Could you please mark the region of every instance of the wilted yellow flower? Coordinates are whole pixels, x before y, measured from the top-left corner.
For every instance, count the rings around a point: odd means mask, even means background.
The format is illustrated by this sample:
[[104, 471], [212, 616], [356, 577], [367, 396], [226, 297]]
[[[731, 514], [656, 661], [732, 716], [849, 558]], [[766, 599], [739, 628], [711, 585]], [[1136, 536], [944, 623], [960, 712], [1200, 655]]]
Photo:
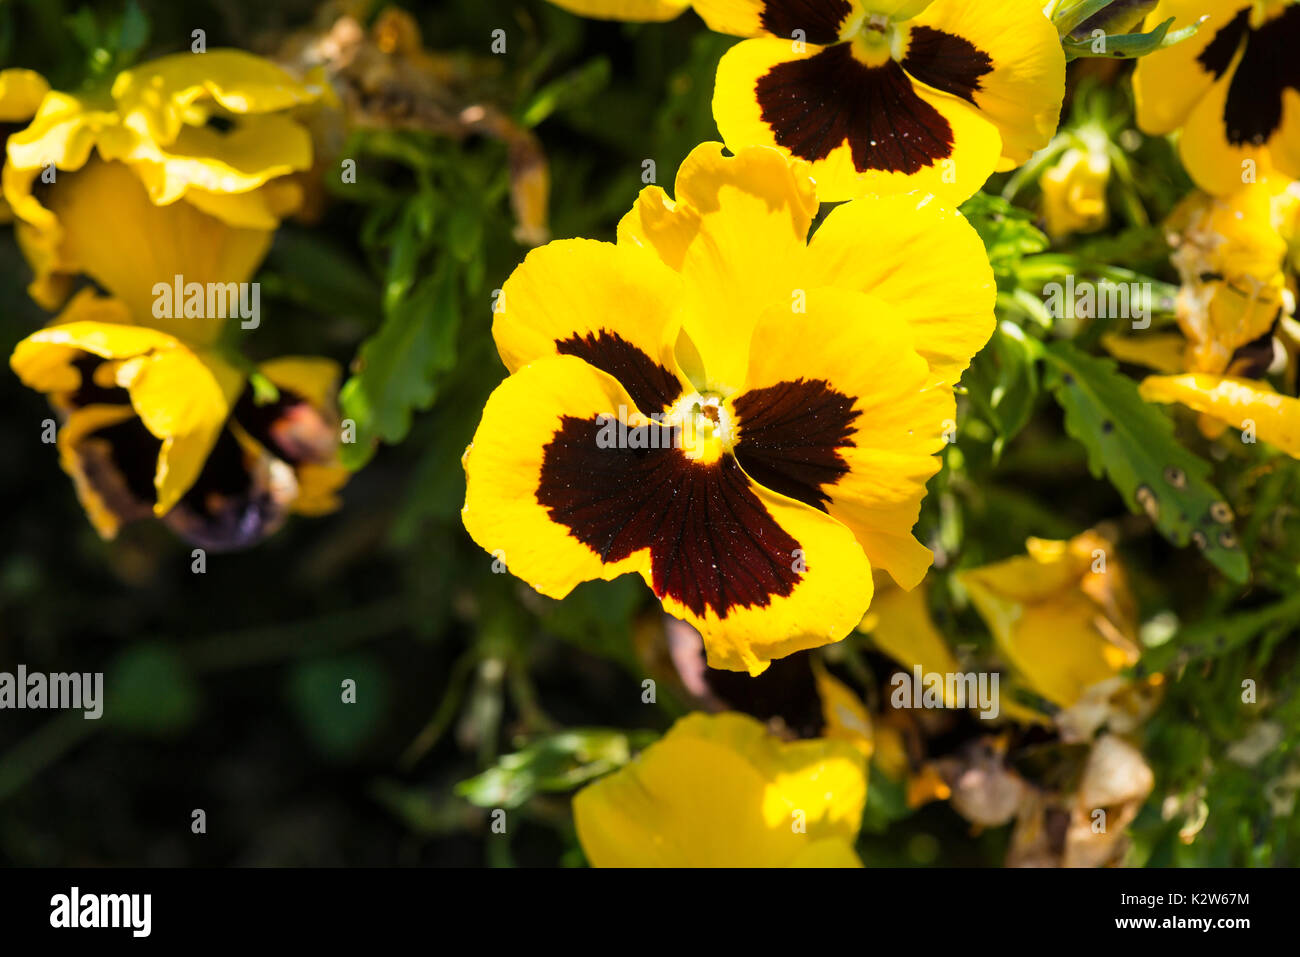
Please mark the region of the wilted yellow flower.
[[25, 384], [46, 394], [63, 420], [57, 434], [60, 464], [73, 479], [84, 509], [101, 536], [112, 539], [123, 524], [152, 515], [161, 518], [189, 540], [212, 549], [243, 547], [276, 530], [290, 510], [313, 514], [336, 507], [334, 493], [348, 474], [337, 463], [337, 416], [332, 407], [341, 369], [329, 359], [285, 358], [262, 364], [255, 370], [277, 390], [276, 396], [258, 399], [244, 371], [215, 349], [190, 345], [166, 333], [134, 323], [126, 304], [83, 290], [49, 326], [19, 342], [9, 361]]
[[[165, 256], [161, 238], [151, 235], [154, 223], [134, 203], [132, 219], [122, 223], [106, 192], [79, 183], [87, 168], [119, 165], [142, 185], [149, 206], [172, 209], [179, 216], [203, 213], [213, 221], [243, 232], [268, 232], [301, 202], [300, 190], [290, 175], [311, 166], [311, 139], [294, 111], [314, 101], [322, 91], [299, 83], [280, 67], [240, 50], [171, 55], [118, 74], [107, 96], [47, 92], [29, 125], [9, 137], [3, 177], [4, 196], [17, 220], [18, 240], [37, 274], [30, 293], [44, 308], [55, 309], [66, 297], [73, 274], [92, 271], [95, 262], [84, 262], [85, 246], [135, 239], [139, 248], [146, 239]], [[146, 275], [152, 260], [146, 259], [138, 267]], [[172, 278], [154, 271], [153, 282]]]
[[1104, 149], [1094, 150], [1071, 148], [1065, 151], [1057, 162], [1043, 174], [1040, 181], [1044, 202], [1043, 210], [1048, 233], [1056, 240], [1077, 232], [1082, 233], [1093, 232], [1105, 226], [1108, 218], [1108, 211], [1106, 194], [1110, 176], [1110, 161]]
[[739, 713], [693, 714], [676, 722], [667, 734], [622, 769], [582, 789], [572, 801], [579, 840], [592, 866], [604, 867], [860, 867], [854, 848], [866, 799], [866, 758], [851, 742], [822, 739], [787, 742], [770, 735], [760, 722]]
[[1090, 687], [1115, 676], [1138, 661], [1136, 608], [1112, 543], [1095, 532], [1086, 532], [1066, 542], [1029, 538], [1026, 555], [958, 573], [958, 578], [1017, 675], [1032, 692], [1063, 709], [1073, 706]]
[[1287, 285], [1286, 265], [1300, 186], [1276, 175], [1267, 181], [1242, 187], [1220, 198], [1197, 192], [1185, 199], [1170, 217], [1167, 228], [1181, 282], [1176, 311], [1181, 334], [1157, 333], [1103, 337], [1107, 349], [1118, 358], [1152, 367], [1163, 375], [1150, 376], [1140, 386], [1143, 397], [1153, 402], [1179, 402], [1201, 413], [1200, 426], [1206, 437], [1216, 438], [1228, 427], [1251, 430], [1253, 438], [1273, 444], [1293, 456], [1300, 456], [1300, 401], [1274, 391], [1264, 379], [1277, 355], [1274, 336], [1279, 321], [1294, 311], [1294, 298]]

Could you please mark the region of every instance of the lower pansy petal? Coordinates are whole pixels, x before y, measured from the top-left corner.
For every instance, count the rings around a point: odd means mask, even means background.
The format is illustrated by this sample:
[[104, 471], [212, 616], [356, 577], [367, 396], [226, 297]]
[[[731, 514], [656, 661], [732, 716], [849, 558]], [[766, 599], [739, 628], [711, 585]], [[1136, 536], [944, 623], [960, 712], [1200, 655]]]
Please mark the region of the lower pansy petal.
[[581, 239], [555, 241], [530, 253], [504, 284], [493, 325], [493, 333], [501, 358], [512, 372], [537, 360], [560, 355], [575, 356], [617, 379], [645, 413], [660, 412], [684, 391], [672, 352], [679, 332], [680, 278], [648, 249]]
[[1140, 384], [1141, 397], [1149, 401], [1165, 403], [1179, 403], [1237, 429], [1251, 431], [1258, 440], [1274, 445], [1292, 457], [1300, 458], [1300, 400], [1277, 393], [1264, 384], [1252, 380], [1224, 377], [1202, 373], [1170, 376], [1151, 376]]
[[926, 196], [912, 194], [870, 198], [847, 203], [833, 209], [816, 231], [810, 244], [808, 285], [856, 289], [884, 300], [912, 326], [914, 346], [939, 378], [954, 383], [993, 334], [996, 285], [982, 239], [961, 214]]
[[720, 61], [714, 95], [714, 115], [726, 143], [734, 149], [749, 145], [771, 145], [810, 163], [821, 201], [847, 200], [871, 193], [926, 191], [957, 203], [979, 190], [995, 168], [1003, 146], [996, 127], [969, 103], [914, 82], [893, 59], [872, 67], [858, 60], [847, 42], [793, 53], [788, 42], [760, 37], [734, 46]]
[[936, 381], [924, 359], [915, 351], [910, 327], [888, 304], [862, 293], [831, 289], [809, 290], [804, 313], [773, 309], [764, 314], [755, 332], [745, 390], [732, 400], [738, 427], [737, 459], [757, 482], [830, 514], [852, 530], [873, 566], [884, 568], [904, 588], [916, 586], [930, 565], [931, 553], [911, 537], [928, 481], [941, 467], [935, 455], [945, 445], [944, 434], [955, 423], [955, 402], [951, 388]]

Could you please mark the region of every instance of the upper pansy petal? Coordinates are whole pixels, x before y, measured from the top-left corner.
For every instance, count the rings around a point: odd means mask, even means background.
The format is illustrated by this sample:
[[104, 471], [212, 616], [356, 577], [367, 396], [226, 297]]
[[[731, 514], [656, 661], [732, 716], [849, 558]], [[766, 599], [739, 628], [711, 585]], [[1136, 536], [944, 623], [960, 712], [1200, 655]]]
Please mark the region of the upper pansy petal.
[[[623, 769], [583, 789], [574, 798], [575, 821], [584, 851], [593, 866], [852, 866], [857, 862], [851, 846], [858, 830], [867, 792], [863, 756], [848, 742], [822, 740], [786, 742], [774, 738], [754, 719], [731, 712], [714, 716], [692, 715], [679, 720], [667, 734]], [[789, 826], [796, 811], [807, 824], [803, 830]]]
[[673, 353], [680, 323], [681, 279], [649, 250], [582, 239], [560, 240], [532, 250], [504, 284], [493, 322], [493, 335], [503, 362], [513, 372], [539, 359], [570, 354], [615, 377], [628, 390], [637, 406], [647, 414], [662, 411], [683, 392]]
[[995, 3], [973, 3], [968, 0], [936, 0], [915, 18], [903, 67], [915, 78], [935, 88], [973, 103], [1000, 131], [1004, 162], [998, 167], [1005, 170], [1022, 163], [1051, 140], [1057, 129], [1065, 90], [1065, 58], [1057, 31], [1043, 12], [1040, 0], [999, 0]]
[[1279, 394], [1263, 383], [1250, 380], [1199, 373], [1195, 374], [1147, 377], [1140, 385], [1141, 396], [1149, 401], [1165, 403], [1177, 402], [1237, 429], [1245, 429], [1250, 422], [1258, 439], [1273, 445], [1295, 458], [1300, 458], [1300, 400]]
[[834, 208], [819, 227], [810, 244], [807, 281], [810, 286], [831, 286], [866, 292], [885, 301], [912, 326], [912, 343], [942, 381], [956, 382], [975, 355], [985, 346], [993, 332], [996, 285], [982, 240], [962, 215], [926, 196], [909, 194], [856, 200]]
[[824, 511], [851, 529], [873, 566], [884, 568], [904, 588], [916, 586], [931, 563], [931, 553], [911, 536], [928, 481], [941, 467], [935, 454], [945, 446], [944, 431], [955, 419], [955, 401], [950, 387], [936, 381], [923, 358], [913, 349], [911, 328], [890, 306], [864, 293], [820, 288], [808, 292], [805, 314], [774, 308], [764, 314], [754, 335], [745, 390], [733, 399], [739, 433], [736, 456], [755, 481]]
[[192, 117], [194, 105], [209, 101], [232, 113], [241, 114], [278, 112], [311, 103], [319, 98], [322, 92], [300, 83], [284, 69], [268, 60], [243, 51], [229, 49], [170, 55], [138, 66], [119, 74], [114, 81], [111, 92], [124, 126], [162, 146], [173, 144]]
[[721, 143], [705, 143], [695, 148], [681, 166], [676, 179], [675, 201], [670, 203], [659, 189], [643, 191], [635, 206], [620, 225], [620, 244], [650, 245], [669, 266], [681, 272], [683, 283], [683, 327], [701, 357], [710, 388], [735, 390], [743, 380], [746, 345], [758, 313], [771, 301], [791, 302], [805, 258], [807, 233], [819, 205], [805, 165], [790, 162], [777, 151], [760, 148], [741, 149], [734, 157], [723, 156]]
[[789, 41], [796, 40], [817, 44], [831, 43], [841, 38], [843, 31], [856, 19], [861, 19], [862, 13], [855, 0], [694, 0], [693, 7], [709, 27], [717, 32], [747, 37], [768, 35]]
[[575, 14], [596, 19], [604, 19], [639, 22], [665, 21], [675, 18], [692, 5], [690, 0], [549, 0], [555, 5]]
[[958, 203], [976, 192], [993, 172], [1003, 147], [996, 127], [969, 103], [914, 82], [893, 59], [871, 67], [856, 58], [850, 43], [793, 51], [787, 41], [761, 38], [738, 43], [720, 60], [713, 104], [715, 119], [726, 143], [735, 150], [747, 145], [769, 145], [810, 163], [819, 198], [824, 201], [848, 200], [865, 194], [924, 190]]
[[[1149, 30], [1173, 17], [1172, 30], [1179, 30], [1194, 24], [1204, 16], [1209, 18], [1193, 36], [1174, 45], [1139, 58], [1133, 76], [1138, 125], [1146, 134], [1159, 135], [1171, 133], [1186, 121], [1196, 103], [1207, 93], [1218, 74], [1222, 75], [1240, 43], [1241, 35], [1233, 21], [1250, 6], [1240, 0], [1162, 0], [1147, 17], [1144, 28]], [[1212, 43], [1217, 45], [1211, 54], [1205, 53]]]

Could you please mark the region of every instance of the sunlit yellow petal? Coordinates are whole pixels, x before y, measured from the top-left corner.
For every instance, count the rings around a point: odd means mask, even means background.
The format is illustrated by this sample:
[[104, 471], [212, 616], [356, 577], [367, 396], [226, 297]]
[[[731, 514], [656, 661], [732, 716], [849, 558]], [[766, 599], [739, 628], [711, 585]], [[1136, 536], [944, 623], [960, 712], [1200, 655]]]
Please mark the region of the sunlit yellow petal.
[[1172, 30], [1179, 30], [1194, 24], [1202, 17], [1210, 17], [1191, 38], [1139, 58], [1133, 76], [1138, 125], [1145, 132], [1155, 135], [1167, 134], [1182, 126], [1199, 100], [1208, 92], [1214, 80], [1213, 76], [1198, 60], [1217, 33], [1245, 4], [1239, 0], [1161, 0], [1145, 21], [1145, 29], [1150, 30], [1172, 17]]
[[1206, 374], [1181, 375], [1148, 377], [1140, 386], [1141, 395], [1149, 401], [1166, 403], [1177, 402], [1237, 429], [1250, 430], [1258, 440], [1274, 445], [1293, 457], [1300, 458], [1300, 400], [1276, 393], [1263, 383], [1245, 379], [1229, 378]]

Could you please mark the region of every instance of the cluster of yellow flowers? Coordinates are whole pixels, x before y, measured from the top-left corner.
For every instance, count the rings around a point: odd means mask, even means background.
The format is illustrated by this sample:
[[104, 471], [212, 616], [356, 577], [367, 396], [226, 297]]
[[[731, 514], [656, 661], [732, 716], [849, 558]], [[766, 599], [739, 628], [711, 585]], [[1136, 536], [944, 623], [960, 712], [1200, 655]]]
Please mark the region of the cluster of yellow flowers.
[[3, 178], [4, 209], [35, 275], [29, 294], [55, 318], [16, 346], [10, 364], [25, 384], [47, 395], [60, 418], [59, 457], [97, 531], [111, 538], [125, 522], [156, 515], [196, 544], [217, 549], [253, 544], [280, 525], [289, 512], [314, 513], [331, 510], [347, 473], [336, 463], [339, 434], [335, 398], [341, 370], [331, 359], [291, 356], [255, 365], [239, 355], [233, 328], [258, 324], [261, 293], [251, 281], [282, 218], [297, 209], [303, 194], [297, 177], [312, 164], [312, 139], [302, 118], [328, 94], [321, 86], [301, 83], [277, 65], [239, 50], [176, 54], [121, 72], [106, 90], [76, 96], [51, 90], [41, 76], [22, 69], [0, 72], [0, 117], [19, 128], [7, 138]]

